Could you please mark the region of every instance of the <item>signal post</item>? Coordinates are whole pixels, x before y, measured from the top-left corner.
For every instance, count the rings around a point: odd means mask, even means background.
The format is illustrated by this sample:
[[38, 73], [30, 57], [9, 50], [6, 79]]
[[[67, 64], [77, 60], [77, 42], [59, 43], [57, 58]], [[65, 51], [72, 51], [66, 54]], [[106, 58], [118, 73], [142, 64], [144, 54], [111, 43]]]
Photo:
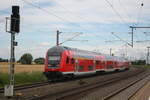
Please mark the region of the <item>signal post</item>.
[[15, 50], [15, 46], [17, 46], [17, 42], [15, 40], [15, 34], [18, 33], [19, 33], [20, 29], [20, 17], [19, 10], [19, 6], [12, 6], [12, 12], [10, 20], [11, 20], [10, 23], [11, 21], [10, 26], [10, 31], [7, 31], [7, 22], [8, 18], [6, 18], [6, 32], [12, 33], [11, 34], [11, 54], [10, 58], [11, 56], [10, 61], [10, 74], [9, 72], [10, 76], [10, 84], [5, 86], [5, 88], [4, 95], [8, 97], [10, 97], [14, 96], [14, 74], [15, 60], [15, 52], [14, 54]]

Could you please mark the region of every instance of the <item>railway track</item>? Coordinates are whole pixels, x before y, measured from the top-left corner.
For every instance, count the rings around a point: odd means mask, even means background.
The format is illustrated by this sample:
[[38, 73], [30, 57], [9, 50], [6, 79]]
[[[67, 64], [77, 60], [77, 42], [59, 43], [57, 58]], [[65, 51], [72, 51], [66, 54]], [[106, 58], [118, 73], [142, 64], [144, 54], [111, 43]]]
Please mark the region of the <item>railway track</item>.
[[[42, 86], [47, 85], [50, 83], [47, 81], [43, 82], [39, 82], [31, 84], [22, 85], [16, 86], [15, 85], [14, 90], [21, 90], [31, 88]], [[4, 88], [0, 88], [0, 93], [4, 93]]]
[[[45, 82], [37, 82], [37, 83], [33, 83], [33, 84], [25, 84], [25, 85], [19, 85], [14, 87], [14, 90], [23, 90], [23, 89], [35, 88], [40, 86], [48, 85], [48, 84], [57, 83], [57, 82], [64, 82], [69, 80], [45, 81]], [[75, 79], [70, 79], [70, 82], [71, 80], [78, 80], [78, 79], [82, 79], [88, 77], [88, 76], [85, 76], [85, 77], [75, 78]], [[4, 88], [0, 88], [0, 93], [4, 93]], [[90, 76], [89, 76], [90, 77]]]
[[51, 94], [50, 93], [48, 94], [43, 95], [39, 96], [35, 96], [30, 98], [27, 98], [27, 100], [48, 100], [47, 98], [60, 100], [75, 100], [88, 94], [88, 93], [92, 93], [91, 92], [96, 90], [101, 87], [104, 87], [110, 84], [121, 81], [122, 80], [124, 80], [130, 78], [130, 77], [138, 75], [139, 73], [142, 74], [145, 72], [145, 69], [139, 69], [141, 70], [137, 70], [135, 73], [131, 73], [127, 75], [122, 77], [120, 76], [116, 77], [118, 78], [113, 78], [102, 82], [102, 81], [94, 83], [95, 84], [90, 84], [80, 87], [74, 88], [67, 90], [66, 90], [59, 92]]
[[[149, 76], [150, 74], [146, 74], [144, 75], [138, 79], [133, 81], [125, 86], [124, 86], [121, 88], [115, 91], [110, 94], [106, 95], [103, 99], [104, 100], [109, 100], [113, 97], [117, 95], [119, 93], [133, 86], [137, 83], [143, 80], [144, 78]], [[137, 89], [133, 94], [129, 94], [131, 95], [127, 98], [129, 99], [141, 88]]]

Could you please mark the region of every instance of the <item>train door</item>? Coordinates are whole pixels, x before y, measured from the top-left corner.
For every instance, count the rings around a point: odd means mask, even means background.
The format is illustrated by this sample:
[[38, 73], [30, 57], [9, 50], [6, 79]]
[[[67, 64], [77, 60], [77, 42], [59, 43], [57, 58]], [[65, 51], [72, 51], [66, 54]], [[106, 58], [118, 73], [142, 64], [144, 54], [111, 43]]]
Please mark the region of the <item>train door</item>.
[[75, 60], [76, 59], [72, 58], [70, 60], [70, 71], [74, 71], [75, 67]]
[[78, 59], [75, 59], [75, 72], [78, 72]]
[[86, 70], [86, 60], [84, 59], [78, 59], [78, 72], [85, 72]]
[[72, 72], [74, 69], [74, 64], [75, 66], [74, 62], [75, 64], [74, 59], [75, 58], [68, 57], [67, 55], [66, 60], [66, 71], [68, 72]]
[[113, 62], [114, 61], [111, 60], [107, 61], [107, 69], [113, 69]]
[[87, 70], [85, 71], [94, 71], [96, 67], [95, 62], [94, 60], [89, 59], [89, 61], [88, 59], [86, 64], [87, 66]]
[[96, 71], [96, 62], [97, 61], [93, 60], [93, 71]]
[[66, 60], [66, 64], [65, 68], [66, 66], [66, 71], [69, 71], [69, 65], [70, 67], [69, 62], [69, 57], [67, 55]]
[[107, 61], [103, 60], [101, 64], [102, 67], [100, 68], [103, 69], [105, 70], [107, 65]]

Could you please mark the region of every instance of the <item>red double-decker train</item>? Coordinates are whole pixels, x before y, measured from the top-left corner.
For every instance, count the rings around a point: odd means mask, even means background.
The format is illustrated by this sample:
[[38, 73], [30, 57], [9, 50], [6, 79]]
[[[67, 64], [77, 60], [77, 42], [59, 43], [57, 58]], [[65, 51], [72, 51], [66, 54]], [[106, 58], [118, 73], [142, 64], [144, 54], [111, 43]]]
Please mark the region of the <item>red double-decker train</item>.
[[44, 73], [49, 80], [58, 79], [60, 79], [66, 77], [73, 78], [71, 77], [83, 75], [94, 74], [104, 71], [113, 71], [129, 69], [129, 61], [128, 61], [125, 59], [120, 57], [112, 56], [107, 55], [95, 52], [93, 52], [82, 50], [71, 48], [63, 46], [54, 46], [48, 50], [46, 54], [45, 65], [45, 69]]

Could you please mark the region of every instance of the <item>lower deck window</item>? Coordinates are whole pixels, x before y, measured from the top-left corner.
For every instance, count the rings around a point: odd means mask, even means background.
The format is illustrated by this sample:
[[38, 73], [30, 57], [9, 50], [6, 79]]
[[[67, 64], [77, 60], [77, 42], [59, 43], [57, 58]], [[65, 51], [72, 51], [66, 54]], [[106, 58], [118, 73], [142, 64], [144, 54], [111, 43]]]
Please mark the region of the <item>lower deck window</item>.
[[90, 71], [93, 70], [93, 66], [88, 66], [88, 70]]
[[113, 68], [113, 65], [107, 65], [108, 70], [109, 68]]
[[84, 71], [84, 66], [79, 66], [78, 72], [79, 71]]

